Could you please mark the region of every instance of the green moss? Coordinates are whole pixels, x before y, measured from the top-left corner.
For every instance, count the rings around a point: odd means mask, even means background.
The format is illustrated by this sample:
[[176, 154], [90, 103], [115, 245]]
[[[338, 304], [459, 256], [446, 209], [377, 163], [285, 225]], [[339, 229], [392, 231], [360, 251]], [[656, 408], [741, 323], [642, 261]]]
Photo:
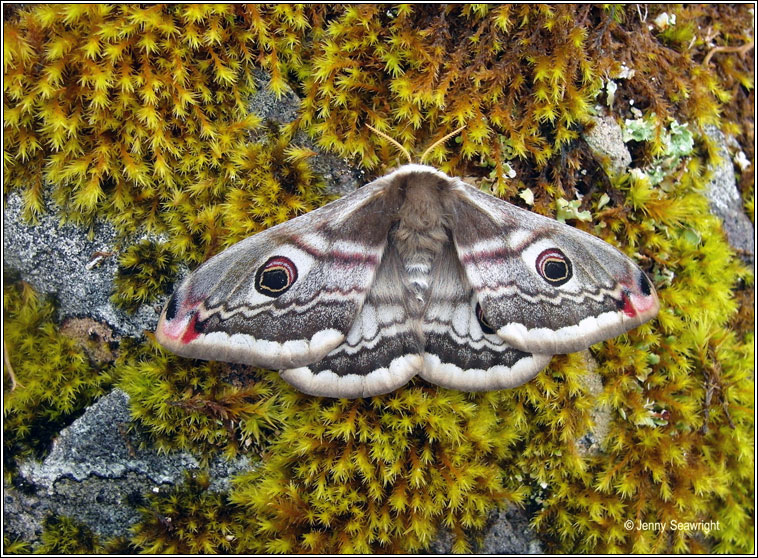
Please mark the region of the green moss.
[[[718, 220], [709, 214], [707, 200], [701, 195], [707, 175], [703, 154], [674, 164], [657, 189], [645, 175], [632, 173], [618, 183], [634, 213], [612, 208], [600, 212], [596, 230], [620, 246], [622, 238], [656, 279], [662, 307], [658, 320], [596, 346], [595, 352], [605, 388], [597, 400], [611, 412], [610, 429], [601, 453], [572, 466], [559, 457], [565, 450], [556, 446], [534, 461], [520, 459], [520, 469], [531, 470], [543, 465], [549, 473], [539, 479], [550, 487], [543, 508], [534, 523], [554, 541], [556, 550], [586, 552], [700, 552], [713, 549], [751, 552], [753, 507], [748, 498], [753, 490], [753, 393], [752, 362], [754, 353], [753, 334], [747, 329], [733, 331], [727, 326], [739, 308], [735, 293], [743, 280], [753, 281], [748, 270], [743, 268], [726, 242]], [[720, 522], [711, 532], [671, 530], [671, 523]], [[624, 521], [667, 524], [668, 530], [625, 528]], [[551, 448], [548, 439], [538, 447]]]
[[142, 516], [141, 521], [132, 528], [131, 543], [137, 547], [140, 553], [155, 554], [209, 554], [228, 553], [234, 550], [235, 534], [235, 523], [234, 506], [230, 504], [223, 493], [209, 490], [209, 476], [205, 473], [186, 473], [183, 484], [150, 494], [145, 505], [138, 508]]
[[118, 261], [119, 265], [115, 279], [116, 293], [111, 297], [111, 301], [118, 307], [134, 312], [140, 304], [153, 301], [161, 294], [167, 294], [171, 289], [175, 281], [178, 265], [175, 257], [165, 243], [157, 243], [148, 240], [144, 240], [138, 244], [130, 247], [119, 255]]
[[408, 552], [420, 550], [429, 545], [442, 524], [454, 533], [456, 551], [466, 551], [471, 541], [467, 541], [463, 529], [483, 529], [488, 513], [505, 499], [521, 502], [527, 494], [526, 488], [510, 481], [498, 464], [519, 440], [516, 425], [523, 417], [523, 405], [511, 406], [507, 416], [499, 411], [515, 398], [511, 391], [475, 395], [429, 387], [421, 382], [388, 395], [350, 401], [313, 398], [296, 393], [283, 428], [266, 453], [262, 466], [237, 477], [230, 499], [244, 509], [240, 540], [241, 548], [256, 553]]
[[[21, 190], [27, 216], [33, 218], [43, 210], [42, 194], [44, 181], [52, 186], [53, 198], [70, 220], [89, 224], [96, 216], [111, 220], [123, 234], [142, 230], [168, 233], [167, 248], [187, 262], [201, 262], [221, 248], [224, 244], [287, 219], [324, 201], [303, 169], [303, 152], [285, 145], [283, 166], [271, 153], [279, 148], [254, 143], [250, 133], [257, 129], [261, 120], [248, 112], [246, 101], [255, 90], [254, 69], [260, 66], [271, 71], [270, 87], [281, 92], [289, 63], [299, 60], [292, 48], [307, 25], [301, 7], [240, 5], [147, 5], [35, 5], [16, 11], [12, 23], [6, 23], [4, 69], [5, 190]], [[282, 184], [279, 180], [288, 167], [294, 169]], [[250, 206], [265, 208], [259, 216]], [[268, 30], [276, 20], [278, 29]]]
[[15, 554], [23, 555], [31, 553], [31, 544], [18, 538], [11, 539], [6, 530], [3, 541], [3, 553], [10, 555], [17, 555]]
[[86, 554], [90, 555], [102, 553], [104, 550], [99, 541], [98, 537], [85, 525], [67, 516], [50, 515], [43, 521], [42, 544], [35, 549], [35, 553], [47, 555], [64, 554]]
[[55, 308], [51, 301], [38, 296], [28, 284], [21, 282], [7, 285], [4, 289], [4, 351], [7, 359], [4, 369], [4, 448], [7, 462], [13, 468], [11, 460], [31, 456], [42, 457], [52, 439], [62, 427], [71, 422], [88, 405], [105, 392], [114, 381], [114, 369], [107, 363], [97, 363], [90, 361], [85, 352], [74, 340], [61, 334], [53, 319]]
[[193, 451], [205, 462], [220, 453], [230, 457], [260, 446], [261, 440], [270, 435], [282, 419], [282, 408], [285, 404], [270, 383], [258, 380], [245, 367], [236, 367], [224, 363], [195, 361], [178, 357], [155, 345], [124, 344], [121, 351], [122, 356], [117, 362], [120, 378], [119, 386], [130, 396], [132, 418], [150, 441], [163, 451], [181, 449]]
[[389, 9], [375, 4], [340, 8], [314, 42], [310, 67], [304, 67], [300, 74], [304, 95], [300, 123], [327, 149], [359, 157], [363, 165], [370, 168], [390, 162], [396, 154], [363, 125], [368, 122], [412, 149], [445, 135], [465, 122], [466, 126], [454, 151], [439, 145], [430, 159], [450, 173], [461, 169], [466, 160], [484, 156], [493, 160], [499, 185], [504, 185], [503, 149], [512, 155], [520, 175], [527, 165], [535, 164], [541, 169], [578, 137], [579, 127], [589, 119], [591, 98], [599, 87], [602, 68], [588, 53], [586, 30], [573, 22], [577, 16], [561, 7], [493, 6], [400, 6]]
[[[463, 531], [481, 528], [489, 511], [506, 501], [538, 503], [534, 524], [549, 550], [565, 552], [753, 552], [753, 277], [736, 260], [702, 194], [716, 147], [702, 133], [703, 126], [714, 123], [737, 140], [753, 162], [753, 71], [749, 51], [734, 51], [751, 41], [749, 6], [701, 5], [673, 6], [579, 6], [491, 5], [137, 6], [31, 6], [17, 11], [5, 26], [5, 188], [21, 191], [29, 216], [41, 211], [42, 182], [51, 184], [56, 202], [77, 222], [105, 216], [125, 233], [153, 229], [165, 235], [165, 245], [125, 248], [143, 285], [124, 280], [115, 297], [129, 304], [156, 295], [173, 269], [167, 254], [192, 266], [240, 239], [324, 203], [322, 184], [307, 164], [308, 150], [291, 145], [295, 131], [304, 130], [325, 148], [379, 172], [397, 161], [397, 152], [363, 125], [372, 124], [414, 151], [465, 123], [461, 136], [437, 148], [430, 159], [452, 174], [485, 177], [492, 192], [517, 202], [522, 191], [536, 212], [555, 216], [557, 199], [573, 200], [563, 213], [593, 220], [573, 223], [622, 248], [653, 277], [663, 305], [659, 319], [592, 348], [604, 386], [598, 395], [586, 387], [587, 361], [576, 355], [554, 357], [549, 369], [521, 388], [478, 396], [438, 389], [419, 381], [388, 396], [348, 402], [308, 397], [295, 392], [273, 373], [177, 358], [149, 345], [125, 341], [117, 369], [137, 423], [161, 449], [185, 448], [206, 456], [262, 453], [262, 465], [236, 479], [228, 497], [204, 495], [202, 478], [153, 499], [134, 535], [140, 549], [183, 552], [408, 551], [423, 549], [441, 526], [453, 530], [456, 551], [472, 548]], [[649, 133], [629, 143], [636, 170], [616, 178], [605, 178], [579, 136], [602, 97], [607, 76], [617, 76], [622, 65], [635, 73], [617, 81], [613, 104], [620, 120], [651, 122]], [[267, 69], [278, 94], [288, 82], [303, 98], [298, 118], [290, 127], [262, 126], [246, 109], [255, 67]], [[626, 522], [720, 521], [710, 533], [625, 529]], [[609, 418], [600, 452], [586, 452], [578, 441], [589, 433], [599, 404]], [[755, 192], [751, 167], [737, 175], [746, 208], [752, 213]], [[664, 29], [651, 23], [665, 10], [677, 19]], [[9, 354], [31, 359], [30, 348], [10, 347]]]

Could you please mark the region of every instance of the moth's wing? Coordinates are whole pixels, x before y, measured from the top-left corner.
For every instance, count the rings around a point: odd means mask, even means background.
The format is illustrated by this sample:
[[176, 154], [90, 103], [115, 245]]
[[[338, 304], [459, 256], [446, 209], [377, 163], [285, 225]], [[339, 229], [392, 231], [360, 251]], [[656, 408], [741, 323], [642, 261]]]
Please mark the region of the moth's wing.
[[423, 370], [420, 374], [424, 379], [447, 388], [469, 391], [483, 391], [510, 388], [523, 384], [537, 375], [550, 361], [551, 355], [533, 354], [516, 349], [507, 343], [484, 324], [478, 314], [477, 297], [467, 279], [452, 245], [448, 245], [433, 266], [430, 282], [431, 288], [422, 326], [426, 339]]
[[298, 367], [318, 360], [342, 343], [359, 313], [374, 278], [386, 246], [390, 223], [382, 215], [396, 210], [397, 200], [385, 192], [385, 183], [380, 179], [349, 195], [321, 208], [243, 240], [210, 259], [191, 274], [175, 292], [161, 315], [156, 333], [159, 342], [177, 354], [188, 357], [235, 362], [276, 369]]
[[587, 233], [527, 211], [483, 193], [455, 178], [455, 185], [452, 189], [453, 237], [459, 259], [480, 303], [486, 322], [509, 344], [523, 351], [548, 354], [568, 353], [582, 350], [595, 343], [622, 333], [647, 321], [657, 315], [659, 304], [655, 290], [645, 273], [616, 248]]
[[399, 257], [391, 244], [387, 250], [362, 308], [343, 343], [338, 346], [322, 359], [309, 365], [282, 371], [281, 376], [301, 391], [312, 395], [351, 398], [372, 396], [390, 392], [402, 386], [420, 371], [423, 365], [422, 352], [422, 343], [409, 318], [404, 301], [405, 295]]

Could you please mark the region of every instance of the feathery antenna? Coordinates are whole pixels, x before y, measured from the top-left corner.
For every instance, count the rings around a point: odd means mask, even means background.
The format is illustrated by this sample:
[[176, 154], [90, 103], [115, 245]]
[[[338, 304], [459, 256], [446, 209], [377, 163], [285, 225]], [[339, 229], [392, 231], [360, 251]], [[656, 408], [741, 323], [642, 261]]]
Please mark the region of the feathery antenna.
[[366, 124], [367, 127], [380, 136], [384, 138], [390, 142], [394, 145], [408, 158], [408, 162], [411, 163], [413, 162], [410, 154], [407, 149], [398, 142], [386, 134], [380, 131], [368, 124]]
[[464, 125], [443, 137], [435, 142], [424, 151], [420, 158], [421, 164], [427, 156], [435, 147], [461, 132], [466, 126]]
[[[409, 163], [413, 162], [412, 157], [408, 150], [393, 138], [375, 128], [368, 124], [364, 124], [372, 131], [390, 142], [398, 148], [407, 158]], [[464, 125], [446, 135], [435, 142], [424, 151], [419, 160], [422, 163], [429, 153], [436, 147], [450, 138], [460, 133], [466, 126]]]

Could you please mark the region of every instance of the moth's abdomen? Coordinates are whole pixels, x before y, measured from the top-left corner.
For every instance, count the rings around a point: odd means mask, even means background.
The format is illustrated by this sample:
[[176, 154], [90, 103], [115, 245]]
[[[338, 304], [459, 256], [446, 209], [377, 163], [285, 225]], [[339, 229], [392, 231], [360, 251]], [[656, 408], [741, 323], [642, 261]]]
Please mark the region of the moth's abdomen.
[[429, 173], [410, 173], [399, 187], [403, 190], [403, 202], [398, 212], [397, 223], [390, 233], [390, 245], [396, 249], [401, 259], [405, 277], [405, 284], [414, 301], [408, 301], [412, 310], [419, 312], [429, 297], [430, 278], [434, 264], [449, 241], [449, 226], [443, 204], [448, 185], [437, 176]]

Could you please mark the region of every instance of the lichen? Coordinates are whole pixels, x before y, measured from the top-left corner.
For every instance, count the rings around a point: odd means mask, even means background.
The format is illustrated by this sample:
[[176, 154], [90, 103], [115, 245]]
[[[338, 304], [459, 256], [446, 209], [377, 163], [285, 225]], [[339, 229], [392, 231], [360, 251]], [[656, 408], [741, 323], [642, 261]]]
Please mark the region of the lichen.
[[[308, 166], [309, 150], [292, 141], [303, 130], [321, 146], [379, 174], [400, 160], [395, 150], [363, 124], [371, 124], [415, 151], [465, 123], [462, 134], [435, 148], [430, 160], [451, 174], [470, 177], [490, 192], [548, 216], [561, 215], [631, 255], [651, 276], [662, 300], [659, 319], [591, 348], [603, 383], [600, 393], [586, 388], [587, 363], [577, 355], [557, 356], [535, 380], [516, 389], [486, 394], [455, 393], [416, 381], [394, 393], [366, 400], [336, 401], [299, 395], [272, 372], [180, 359], [143, 340], [123, 340], [113, 375], [130, 395], [135, 427], [162, 450], [183, 448], [204, 456], [250, 454], [256, 467], [237, 477], [227, 495], [205, 495], [203, 476], [148, 500], [131, 538], [140, 550], [188, 552], [407, 552], [424, 549], [441, 526], [453, 531], [456, 551], [467, 551], [490, 510], [508, 501], [531, 504], [534, 525], [547, 549], [558, 552], [754, 552], [753, 276], [736, 258], [702, 194], [718, 150], [702, 129], [714, 124], [738, 142], [748, 164], [736, 174], [747, 212], [754, 212], [753, 79], [749, 5], [363, 5], [154, 5], [42, 5], [19, 8], [5, 23], [5, 189], [21, 192], [29, 218], [42, 211], [43, 183], [70, 221], [110, 220], [123, 233], [160, 232], [173, 259], [193, 266], [242, 238], [325, 203], [323, 184]], [[646, 133], [629, 141], [633, 170], [609, 178], [580, 137], [598, 107], [612, 107], [619, 122], [641, 120]], [[246, 99], [256, 88], [255, 69], [266, 69], [276, 94], [289, 86], [303, 98], [296, 121], [281, 128], [248, 113]], [[67, 365], [84, 374], [76, 348], [58, 339], [48, 311], [42, 336], [49, 345], [43, 380], [58, 378]], [[6, 419], [6, 440], [20, 440], [9, 453], [24, 454], [29, 422], [59, 410], [57, 401], [39, 398], [24, 420]], [[152, 298], [167, 282], [141, 257], [147, 287], [124, 282], [115, 296], [135, 303]], [[625, 528], [626, 520], [645, 524], [720, 521], [710, 532]], [[599, 405], [610, 418], [598, 451], [585, 452], [578, 442], [590, 432]], [[25, 359], [33, 360], [19, 327], [10, 353], [19, 383]], [[10, 293], [19, 314], [40, 315], [39, 302]], [[77, 406], [100, 393], [94, 381]]]

